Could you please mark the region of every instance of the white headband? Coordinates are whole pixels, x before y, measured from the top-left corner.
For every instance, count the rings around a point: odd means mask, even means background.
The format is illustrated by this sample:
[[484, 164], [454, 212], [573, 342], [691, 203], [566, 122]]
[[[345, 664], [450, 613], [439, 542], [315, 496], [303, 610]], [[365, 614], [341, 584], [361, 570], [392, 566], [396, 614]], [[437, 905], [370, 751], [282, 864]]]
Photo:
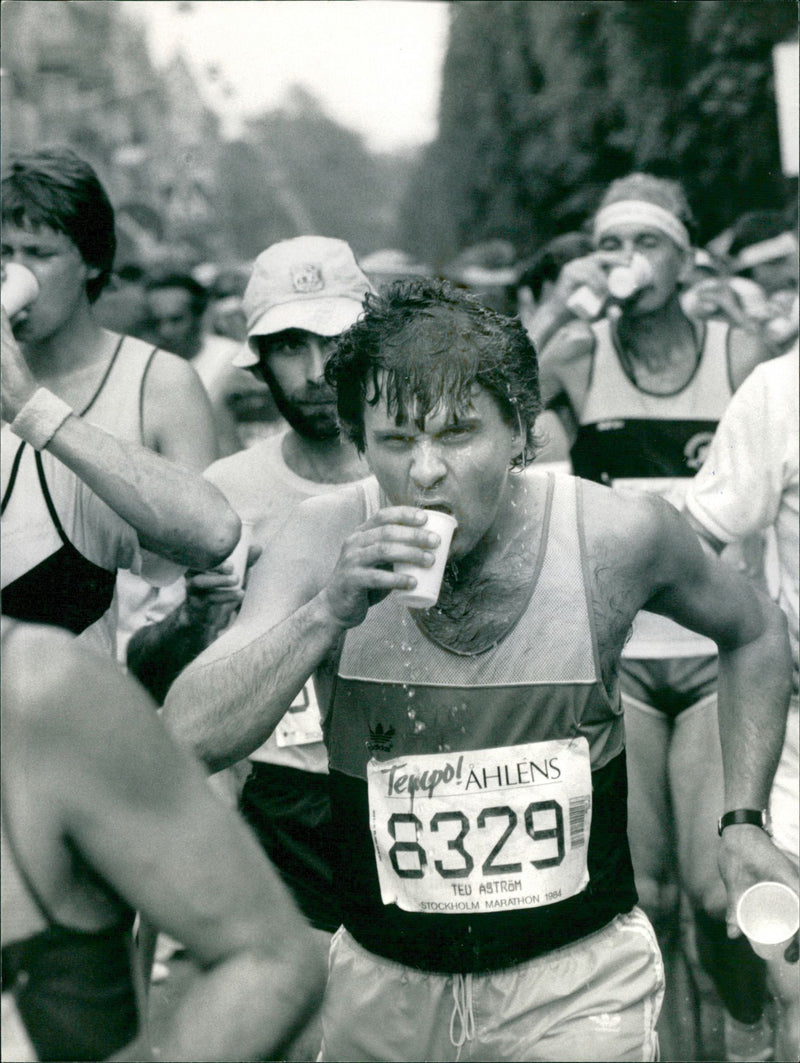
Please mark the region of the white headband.
[[620, 224], [632, 223], [654, 228], [664, 233], [676, 243], [681, 249], [688, 250], [691, 244], [689, 234], [685, 226], [673, 213], [653, 203], [637, 200], [621, 200], [602, 208], [594, 218], [594, 236], [595, 242], [611, 228]]
[[754, 266], [785, 257], [797, 252], [797, 238], [793, 232], [787, 231], [773, 238], [755, 243], [743, 249], [735, 258], [735, 270], [741, 270], [748, 269]]

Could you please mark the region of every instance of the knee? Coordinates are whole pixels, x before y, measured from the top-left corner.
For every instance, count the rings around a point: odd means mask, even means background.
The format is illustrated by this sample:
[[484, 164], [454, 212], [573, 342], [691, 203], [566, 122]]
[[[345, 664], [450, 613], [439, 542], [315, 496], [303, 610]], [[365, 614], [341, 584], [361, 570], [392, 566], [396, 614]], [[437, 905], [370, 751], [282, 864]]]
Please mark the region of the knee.
[[655, 931], [662, 949], [665, 942], [677, 934], [679, 922], [680, 894], [678, 883], [673, 881], [659, 881], [653, 877], [636, 875], [636, 887], [639, 898], [639, 905], [648, 917]]

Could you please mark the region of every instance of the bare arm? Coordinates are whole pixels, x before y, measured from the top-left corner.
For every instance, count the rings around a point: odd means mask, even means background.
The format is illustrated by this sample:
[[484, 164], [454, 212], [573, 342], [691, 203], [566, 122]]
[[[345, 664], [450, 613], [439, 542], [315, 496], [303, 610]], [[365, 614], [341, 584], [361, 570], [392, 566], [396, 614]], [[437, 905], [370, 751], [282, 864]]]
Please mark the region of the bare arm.
[[202, 472], [222, 454], [212, 404], [195, 368], [178, 356], [159, 350], [155, 355], [144, 383], [143, 420], [144, 441], [149, 448], [193, 471]]
[[308, 678], [335, 651], [346, 629], [361, 623], [371, 603], [395, 588], [411, 586], [411, 578], [386, 569], [396, 560], [427, 564], [423, 546], [430, 541], [422, 525], [425, 512], [408, 507], [383, 510], [355, 531], [343, 510], [344, 498], [331, 496], [303, 502], [253, 572], [238, 621], [177, 678], [164, 702], [164, 718], [179, 740], [190, 746], [214, 771], [224, 768], [252, 752], [268, 737]]
[[[46, 449], [68, 467], [102, 500], [137, 531], [142, 546], [171, 560], [199, 569], [211, 567], [225, 558], [235, 546], [240, 530], [239, 520], [218, 490], [195, 474], [136, 444], [124, 442], [71, 413], [54, 434]], [[2, 317], [2, 412], [5, 419], [11, 422], [37, 389], [16, 342], [4, 311]]]
[[[127, 668], [145, 687], [158, 703], [162, 704], [167, 692], [179, 673], [218, 637], [242, 602], [243, 594], [233, 574], [233, 566], [226, 562], [214, 569], [201, 573], [186, 573], [186, 597], [177, 607], [160, 621], [141, 626], [129, 640], [127, 651]], [[253, 552], [261, 548], [251, 547]]]
[[[176, 1008], [161, 1047], [166, 1060], [254, 1060], [273, 1055], [316, 1010], [325, 979], [306, 924], [249, 831], [234, 814], [214, 797], [198, 764], [169, 738], [145, 693], [110, 662], [88, 652], [59, 634], [38, 630], [16, 644], [4, 678], [4, 696], [22, 709], [20, 735], [29, 745], [13, 741], [13, 722], [4, 731], [12, 734], [13, 754], [29, 752], [29, 772], [42, 812], [57, 817], [60, 832], [107, 885], [159, 927], [184, 942], [200, 967]], [[46, 677], [29, 665], [32, 657], [45, 653], [57, 663]], [[138, 1042], [117, 1058], [143, 1059]]]
[[541, 353], [539, 370], [542, 399], [544, 408], [553, 408], [565, 403], [571, 411], [573, 418], [577, 420], [583, 407], [589, 384], [595, 342], [593, 333], [585, 322], [573, 320], [554, 336]]
[[[651, 562], [657, 587], [644, 606], [714, 639], [719, 649], [718, 707], [725, 782], [724, 809], [701, 810], [715, 819], [722, 811], [740, 808], [765, 809], [782, 747], [791, 687], [791, 655], [785, 618], [781, 610], [730, 567], [704, 552], [688, 524], [667, 504], [655, 499], [650, 501], [657, 515], [655, 536], [650, 540]], [[728, 931], [738, 935], [733, 912], [740, 893], [759, 878], [777, 878], [797, 888], [797, 872], [759, 828], [738, 825], [723, 831], [719, 861], [728, 891]]]

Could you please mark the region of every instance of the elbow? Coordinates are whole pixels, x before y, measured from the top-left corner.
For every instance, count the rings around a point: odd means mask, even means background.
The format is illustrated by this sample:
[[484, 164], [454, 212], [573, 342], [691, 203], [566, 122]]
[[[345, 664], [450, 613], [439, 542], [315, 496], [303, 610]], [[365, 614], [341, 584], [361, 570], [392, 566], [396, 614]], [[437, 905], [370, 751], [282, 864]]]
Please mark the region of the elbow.
[[236, 547], [241, 534], [241, 522], [238, 516], [220, 493], [213, 489], [216, 496], [199, 533], [190, 566], [199, 571], [214, 568], [226, 559]]

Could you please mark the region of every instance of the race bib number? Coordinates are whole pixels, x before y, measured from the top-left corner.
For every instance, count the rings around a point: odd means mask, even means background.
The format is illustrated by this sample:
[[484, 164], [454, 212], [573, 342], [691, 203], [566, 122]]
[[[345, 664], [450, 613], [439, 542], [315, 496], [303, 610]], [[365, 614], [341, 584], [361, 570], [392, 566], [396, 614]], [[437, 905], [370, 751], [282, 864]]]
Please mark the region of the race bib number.
[[323, 738], [322, 733], [320, 711], [315, 692], [313, 683], [309, 679], [277, 726], [275, 733], [277, 746], [282, 748], [320, 742]]
[[383, 903], [413, 912], [474, 913], [539, 907], [572, 897], [588, 885], [587, 850], [591, 823], [592, 791], [588, 741], [582, 736], [572, 740], [557, 740], [461, 754], [435, 754], [369, 762], [367, 772], [371, 830]]

